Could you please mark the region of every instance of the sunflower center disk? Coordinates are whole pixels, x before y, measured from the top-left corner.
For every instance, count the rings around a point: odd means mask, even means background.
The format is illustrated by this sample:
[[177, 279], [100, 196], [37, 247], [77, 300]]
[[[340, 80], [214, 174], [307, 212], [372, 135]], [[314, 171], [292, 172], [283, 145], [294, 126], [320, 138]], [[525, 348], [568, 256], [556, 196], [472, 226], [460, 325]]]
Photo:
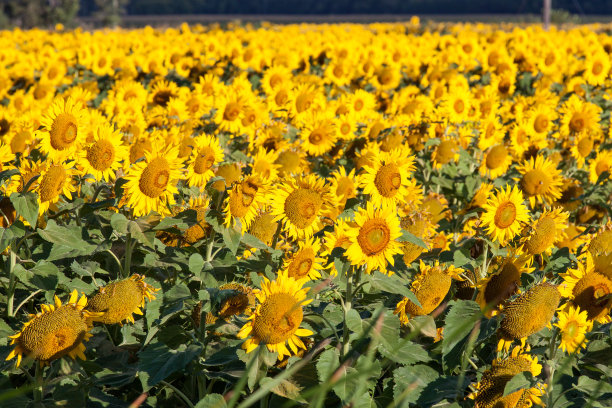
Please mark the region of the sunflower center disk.
[[591, 152], [593, 148], [593, 140], [589, 137], [584, 137], [582, 138], [581, 138], [577, 145], [577, 149], [579, 153], [582, 157], [587, 157]]
[[237, 119], [240, 113], [240, 105], [235, 102], [231, 102], [226, 105], [223, 116], [224, 120], [231, 121], [233, 121]]
[[486, 167], [491, 170], [500, 167], [505, 161], [507, 156], [507, 152], [506, 148], [502, 145], [496, 145], [491, 149], [487, 155], [486, 162]]
[[66, 113], [61, 113], [56, 117], [51, 126], [50, 135], [50, 142], [52, 147], [57, 150], [64, 150], [69, 147], [75, 140], [77, 136], [77, 124], [76, 119], [73, 115]]
[[314, 130], [309, 136], [309, 142], [313, 144], [320, 144], [324, 139], [324, 138], [321, 131], [317, 130]]
[[526, 173], [521, 180], [521, 186], [524, 192], [530, 196], [540, 195], [546, 192], [548, 188], [549, 184], [549, 180], [547, 176], [543, 171], [538, 169], [534, 169]]
[[155, 95], [153, 99], [153, 103], [156, 105], [163, 106], [161, 107], [166, 107], [170, 99], [173, 95], [170, 91], [160, 91], [155, 94]]
[[612, 282], [604, 276], [598, 273], [589, 273], [576, 283], [573, 291], [574, 297], [574, 302], [582, 310], [587, 310], [588, 318], [592, 320], [598, 318], [607, 311], [607, 307], [612, 304], [612, 299], [606, 299], [607, 296], [612, 293]]
[[203, 174], [207, 172], [214, 164], [214, 156], [210, 148], [205, 148], [200, 150], [198, 155], [195, 160], [194, 165], [194, 172], [198, 174]]
[[609, 171], [610, 169], [610, 164], [603, 161], [598, 161], [595, 167], [595, 171], [598, 177], [605, 171]]
[[553, 243], [556, 237], [556, 229], [555, 222], [551, 217], [546, 217], [538, 221], [535, 232], [525, 245], [527, 252], [533, 255], [540, 254], [549, 248]]
[[462, 100], [458, 100], [454, 102], [453, 107], [456, 113], [462, 113], [465, 109], [465, 104]]
[[371, 256], [378, 254], [386, 248], [390, 240], [390, 230], [385, 220], [373, 218], [366, 221], [360, 229], [357, 239], [362, 250], [366, 255]]
[[168, 183], [170, 174], [170, 168], [165, 158], [158, 157], [152, 160], [144, 170], [141, 176], [139, 183], [140, 190], [149, 197], [156, 198], [163, 193]]
[[254, 336], [258, 338], [265, 344], [276, 344], [284, 342], [292, 336], [302, 322], [303, 314], [302, 308], [293, 296], [287, 293], [277, 293], [269, 296], [261, 306], [259, 313], [255, 318], [253, 328]]
[[107, 170], [112, 164], [114, 157], [114, 148], [111, 143], [107, 140], [100, 140], [90, 147], [87, 151], [87, 159], [93, 168], [99, 171]]
[[322, 199], [316, 191], [308, 189], [298, 189], [289, 194], [285, 202], [285, 213], [291, 222], [299, 228], [303, 229], [311, 225], [314, 221], [322, 205]]
[[393, 163], [389, 163], [382, 166], [378, 171], [375, 177], [374, 183], [377, 189], [382, 196], [389, 198], [391, 198], [395, 196], [401, 186], [401, 175], [397, 166]]
[[548, 128], [549, 124], [549, 121], [546, 115], [541, 114], [536, 117], [536, 118], [534, 122], [534, 129], [537, 133], [541, 133], [545, 132]]
[[438, 146], [436, 150], [436, 161], [441, 164], [445, 164], [449, 162], [453, 159], [455, 153], [456, 147], [455, 143], [450, 140], [446, 140], [441, 142]]
[[569, 123], [569, 127], [572, 132], [576, 132], [576, 133], [580, 132], [584, 129], [585, 125], [585, 121], [583, 115], [580, 113], [575, 113], [572, 117]]
[[66, 172], [64, 168], [60, 165], [56, 165], [51, 167], [43, 178], [40, 185], [39, 190], [41, 202], [51, 201], [59, 195], [62, 191], [64, 182], [66, 178]]
[[309, 94], [300, 94], [296, 99], [296, 109], [298, 113], [300, 113], [309, 109], [312, 104], [313, 97]]
[[594, 75], [598, 75], [602, 73], [603, 69], [603, 65], [601, 62], [597, 61], [593, 64], [592, 68], [592, 72]]
[[503, 229], [507, 228], [515, 222], [516, 218], [516, 206], [511, 202], [505, 202], [500, 205], [495, 214], [494, 218], [494, 222], [497, 227]]

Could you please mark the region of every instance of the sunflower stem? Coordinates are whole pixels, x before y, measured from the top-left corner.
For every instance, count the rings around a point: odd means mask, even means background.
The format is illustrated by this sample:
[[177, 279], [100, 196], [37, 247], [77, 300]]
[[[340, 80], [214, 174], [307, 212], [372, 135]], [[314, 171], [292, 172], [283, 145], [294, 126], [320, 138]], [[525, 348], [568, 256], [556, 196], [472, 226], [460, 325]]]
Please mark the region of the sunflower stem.
[[553, 362], [549, 365], [550, 371], [549, 376], [547, 380], [548, 386], [546, 392], [548, 396], [548, 402], [547, 406], [552, 407], [554, 402], [553, 401], [553, 388], [554, 384], [553, 380], [555, 371], [555, 364], [554, 360], [556, 355], [556, 341], [559, 331], [558, 327], [554, 327], [553, 334], [551, 337], [549, 348], [549, 361]]
[[34, 398], [35, 402], [41, 402], [44, 394], [43, 383], [43, 368], [40, 362], [35, 362], [35, 371]]
[[124, 260], [125, 262], [123, 270], [123, 278], [128, 277], [130, 274], [130, 269], [132, 252], [131, 233], [128, 232], [126, 236], [125, 253], [125, 258]]
[[352, 306], [352, 295], [353, 297], [352, 288], [352, 281], [353, 275], [350, 269], [347, 273], [347, 285], [345, 297], [343, 305], [344, 312], [343, 327], [343, 336], [341, 358], [342, 359], [348, 354], [349, 348], [349, 330], [346, 322], [347, 322], [348, 313]]
[[7, 297], [7, 317], [13, 317], [14, 315], [13, 306], [14, 308], [14, 301], [15, 283], [14, 270], [16, 263], [16, 256], [15, 252], [11, 250], [9, 257], [9, 283]]
[[168, 387], [169, 388], [177, 394], [185, 403], [189, 408], [194, 408], [194, 406], [190, 399], [181, 391], [178, 388], [167, 382], [162, 380], [160, 383], [164, 386]]

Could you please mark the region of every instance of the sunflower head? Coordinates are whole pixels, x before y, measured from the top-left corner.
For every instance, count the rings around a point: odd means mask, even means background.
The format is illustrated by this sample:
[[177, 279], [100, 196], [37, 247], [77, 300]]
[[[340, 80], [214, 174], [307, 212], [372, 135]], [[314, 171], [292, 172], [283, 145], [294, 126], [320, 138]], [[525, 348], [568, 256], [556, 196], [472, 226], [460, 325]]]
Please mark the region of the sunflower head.
[[505, 306], [503, 312], [505, 316], [501, 323], [499, 331], [502, 339], [499, 343], [503, 346], [509, 347], [512, 340], [525, 338], [532, 334], [537, 332], [549, 324], [559, 303], [561, 296], [556, 286], [546, 282], [543, 282], [533, 287]]
[[92, 319], [101, 317], [102, 313], [84, 310], [87, 300], [85, 296], [78, 297], [78, 293], [75, 289], [71, 294], [69, 301], [64, 306], [56, 295], [54, 305], [41, 305], [41, 312], [30, 316], [30, 320], [25, 324], [19, 333], [9, 337], [15, 347], [8, 356], [7, 360], [17, 357], [17, 366], [19, 366], [23, 356], [38, 360], [42, 364], [44, 364], [67, 355], [73, 358], [78, 357], [84, 360], [85, 347], [82, 343], [91, 337], [89, 331], [92, 327]]
[[155, 292], [159, 290], [144, 282], [144, 276], [136, 274], [126, 279], [111, 283], [99, 289], [98, 293], [91, 298], [87, 304], [87, 311], [104, 314], [93, 319], [106, 324], [120, 324], [124, 321], [134, 322], [133, 313], [138, 314], [142, 314], [141, 308], [144, 307], [145, 299], [151, 300], [155, 299]]
[[567, 226], [567, 221], [569, 213], [563, 211], [558, 207], [551, 211], [547, 210], [542, 213], [535, 225], [531, 233], [523, 245], [523, 251], [530, 255], [536, 255], [545, 252], [549, 253], [555, 243], [562, 240], [565, 236], [564, 231]]

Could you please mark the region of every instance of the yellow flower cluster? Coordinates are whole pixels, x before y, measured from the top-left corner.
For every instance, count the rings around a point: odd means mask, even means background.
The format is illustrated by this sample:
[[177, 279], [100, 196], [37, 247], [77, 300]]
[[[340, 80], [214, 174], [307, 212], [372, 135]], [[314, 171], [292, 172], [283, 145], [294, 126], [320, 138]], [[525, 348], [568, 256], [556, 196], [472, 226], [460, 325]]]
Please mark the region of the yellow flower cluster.
[[[405, 325], [414, 316], [432, 314], [449, 297], [476, 299], [488, 317], [504, 312], [499, 332], [500, 350], [541, 330], [557, 318], [564, 351], [579, 352], [594, 324], [610, 322], [612, 303], [612, 224], [608, 223], [612, 158], [609, 117], [610, 106], [612, 37], [598, 26], [545, 31], [535, 26], [448, 25], [429, 28], [400, 24], [299, 25], [221, 28], [183, 25], [180, 29], [52, 32], [18, 31], [0, 33], [5, 46], [0, 65], [0, 163], [3, 171], [16, 170], [1, 186], [3, 196], [32, 191], [39, 201], [39, 226], [74, 198], [114, 200], [111, 207], [147, 224], [190, 208], [197, 212], [197, 223], [179, 234], [157, 233], [158, 240], [165, 245], [197, 245], [223, 227], [244, 238], [247, 233], [283, 253], [276, 281], [265, 280], [255, 293], [257, 304], [239, 333], [248, 353], [263, 344], [283, 357], [307, 348], [299, 337], [314, 334], [301, 326], [307, 300], [305, 284], [339, 274], [337, 258], [366, 274], [417, 271], [404, 284], [413, 291], [420, 305], [404, 297], [394, 310]], [[82, 326], [71, 345], [55, 355], [36, 350], [41, 361], [66, 354], [81, 356], [83, 339], [92, 320], [128, 321], [152, 292], [140, 278], [111, 286], [91, 299], [88, 308], [75, 298], [32, 321], [62, 310]], [[516, 351], [483, 374], [477, 406], [494, 406], [505, 383], [497, 378], [532, 370], [533, 360]], [[520, 276], [544, 271], [560, 248], [579, 261], [567, 269], [549, 268], [528, 286]], [[110, 297], [111, 289], [143, 291], [128, 306]], [[471, 257], [473, 267], [449, 264], [458, 247]], [[17, 219], [10, 202], [2, 200], [3, 227]], [[534, 389], [506, 396], [514, 401], [540, 401]], [[32, 346], [21, 341], [11, 356], [29, 353]], [[259, 249], [247, 245], [238, 256], [251, 258]], [[220, 214], [221, 225], [209, 226], [207, 214]], [[116, 315], [97, 316], [112, 304]], [[597, 200], [597, 190], [609, 195]]]

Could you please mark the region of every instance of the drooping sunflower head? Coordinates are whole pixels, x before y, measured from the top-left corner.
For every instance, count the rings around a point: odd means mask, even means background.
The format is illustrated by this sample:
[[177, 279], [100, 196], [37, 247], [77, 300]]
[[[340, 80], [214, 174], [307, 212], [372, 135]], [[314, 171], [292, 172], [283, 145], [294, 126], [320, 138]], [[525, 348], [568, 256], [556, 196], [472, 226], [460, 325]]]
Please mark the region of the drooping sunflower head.
[[277, 352], [280, 357], [291, 355], [286, 345], [296, 354], [299, 348], [306, 349], [299, 337], [312, 335], [312, 331], [300, 328], [303, 318], [303, 307], [311, 301], [306, 299], [306, 294], [309, 288], [302, 288], [304, 281], [291, 278], [284, 273], [279, 273], [277, 279], [271, 282], [265, 277], [260, 290], [256, 292], [258, 303], [254, 312], [238, 334], [239, 338], [247, 338], [242, 347], [249, 353], [264, 343], [271, 352]]
[[487, 316], [490, 317], [497, 314], [497, 307], [512, 296], [517, 293], [521, 283], [520, 278], [522, 274], [531, 272], [534, 269], [527, 266], [529, 260], [529, 256], [521, 256], [511, 255], [503, 259], [494, 259], [489, 269], [491, 273], [484, 279], [478, 281], [478, 293], [476, 299]]
[[257, 176], [248, 176], [238, 183], [235, 183], [227, 195], [225, 206], [225, 223], [228, 227], [234, 225], [235, 221], [240, 220], [242, 231], [246, 232], [250, 226], [258, 211], [266, 201], [268, 193], [268, 186]]
[[545, 210], [540, 216], [529, 235], [524, 242], [522, 249], [525, 253], [533, 256], [545, 252], [549, 254], [555, 243], [561, 241], [565, 236], [564, 231], [567, 227], [567, 220], [570, 213], [564, 212], [559, 206], [553, 210]]
[[595, 256], [603, 254], [607, 254], [612, 253], [612, 222], [608, 222], [603, 228], [601, 228], [597, 234], [591, 237], [591, 240], [587, 247], [588, 252]]
[[516, 186], [512, 187], [508, 186], [506, 190], [502, 189], [496, 191], [495, 195], [489, 198], [487, 202], [483, 207], [485, 211], [482, 216], [483, 225], [494, 240], [499, 241], [502, 245], [508, 242], [518, 234], [522, 224], [529, 221], [529, 217], [526, 206], [523, 203], [523, 198], [521, 193]]
[[508, 395], [504, 396], [504, 390], [507, 383], [517, 374], [524, 372], [530, 372], [534, 377], [541, 373], [542, 366], [538, 362], [538, 358], [523, 352], [519, 347], [515, 347], [510, 356], [504, 359], [494, 361], [491, 369], [485, 371], [482, 376], [481, 381], [475, 385], [476, 391], [473, 396], [475, 400], [475, 407], [480, 408], [500, 408], [505, 407], [524, 408], [531, 407], [533, 403], [537, 403], [541, 402], [540, 397], [543, 393], [541, 385], [530, 389], [520, 389]]
[[[400, 224], [401, 228], [422, 239], [427, 244], [435, 233], [435, 225], [431, 223], [429, 214], [423, 210], [415, 210], [417, 211], [412, 211], [402, 218]], [[418, 258], [426, 249], [410, 242], [404, 242], [402, 247], [404, 263], [408, 265]]]
[[352, 265], [359, 266], [366, 265], [366, 274], [376, 270], [387, 273], [387, 263], [394, 265], [393, 256], [401, 252], [401, 245], [397, 240], [401, 235], [400, 221], [390, 208], [376, 209], [372, 203], [368, 202], [366, 208], [360, 208], [355, 215], [354, 225], [347, 229], [346, 234], [350, 239], [350, 245], [345, 253]]
[[243, 314], [247, 315], [251, 315], [253, 310], [255, 307], [255, 295], [251, 288], [237, 283], [230, 283], [219, 286], [219, 291], [226, 291], [230, 292], [229, 295], [224, 297], [219, 306], [219, 309], [217, 317], [222, 319], [227, 320], [232, 316]]
[[142, 315], [142, 309], [145, 304], [145, 299], [151, 300], [155, 299], [155, 292], [159, 290], [151, 285], [144, 282], [144, 276], [135, 274], [129, 278], [108, 284], [100, 289], [87, 303], [86, 310], [95, 313], [103, 313], [102, 315], [94, 318], [94, 320], [107, 324], [120, 324], [124, 321], [134, 322], [133, 314], [138, 314]]
[[5, 360], [17, 357], [17, 366], [19, 366], [24, 355], [44, 364], [67, 355], [73, 358], [85, 359], [83, 342], [88, 340], [92, 335], [88, 332], [92, 327], [92, 319], [99, 318], [101, 313], [84, 310], [87, 300], [85, 296], [79, 297], [75, 289], [71, 294], [69, 301], [63, 305], [56, 295], [54, 305], [41, 305], [41, 312], [30, 316], [30, 320], [24, 325], [20, 332], [9, 337], [14, 348]]
[[508, 349], [513, 340], [525, 338], [539, 331], [549, 324], [559, 303], [561, 296], [556, 286], [547, 282], [543, 282], [534, 286], [530, 289], [505, 306], [503, 312], [505, 316], [500, 325], [499, 332], [501, 338], [499, 346]]
[[209, 135], [199, 135], [194, 141], [194, 147], [191, 153], [187, 168], [187, 178], [190, 186], [195, 186], [204, 187], [210, 178], [214, 177], [213, 166], [223, 160], [224, 155], [217, 138]]
[[272, 197], [272, 213], [276, 216], [276, 220], [282, 222], [283, 228], [292, 238], [309, 237], [322, 228], [322, 217], [327, 216], [334, 206], [331, 195], [329, 191], [329, 187], [325, 185], [324, 181], [312, 174], [307, 176], [295, 179], [291, 179], [279, 186], [276, 192]]
[[458, 278], [462, 270], [451, 265], [445, 266], [441, 266], [437, 260], [433, 266], [427, 265], [420, 261], [420, 272], [412, 283], [411, 288], [420, 303], [420, 307], [407, 298], [402, 299], [397, 305], [394, 313], [399, 315], [400, 321], [405, 324], [408, 323], [410, 316], [417, 316], [426, 315], [432, 312], [444, 299], [450, 289], [453, 278]]

